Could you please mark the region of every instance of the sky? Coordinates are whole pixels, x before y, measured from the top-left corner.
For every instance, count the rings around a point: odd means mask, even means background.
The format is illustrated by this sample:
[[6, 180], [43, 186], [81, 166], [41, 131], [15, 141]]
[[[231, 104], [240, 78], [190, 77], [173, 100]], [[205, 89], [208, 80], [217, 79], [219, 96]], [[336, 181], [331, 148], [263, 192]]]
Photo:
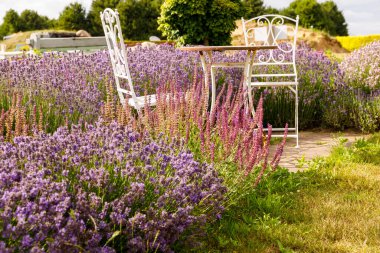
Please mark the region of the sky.
[[[349, 34], [353, 35], [380, 34], [380, 19], [375, 16], [380, 14], [380, 0], [335, 0], [339, 9], [343, 11], [345, 17], [348, 24]], [[2, 22], [4, 14], [8, 9], [12, 8], [19, 13], [26, 9], [36, 10], [39, 14], [47, 16], [50, 18], [57, 18], [65, 6], [72, 2], [80, 2], [86, 9], [88, 11], [91, 5], [92, 0], [0, 0], [0, 23]], [[292, 0], [264, 0], [265, 5], [277, 8], [282, 8], [287, 7]]]
[[[380, 34], [380, 19], [376, 16], [380, 14], [380, 0], [334, 0], [340, 10], [343, 11], [344, 16], [348, 25], [349, 34], [352, 35]], [[264, 0], [264, 5], [271, 6], [277, 8], [283, 8], [288, 6], [292, 1], [290, 0]]]

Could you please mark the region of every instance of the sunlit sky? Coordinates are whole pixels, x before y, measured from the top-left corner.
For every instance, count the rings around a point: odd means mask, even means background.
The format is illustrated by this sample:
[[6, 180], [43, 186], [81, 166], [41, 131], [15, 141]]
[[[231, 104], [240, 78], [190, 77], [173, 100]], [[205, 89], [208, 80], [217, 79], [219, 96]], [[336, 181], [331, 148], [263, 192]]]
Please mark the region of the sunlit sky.
[[[335, 0], [340, 10], [342, 10], [347, 22], [350, 35], [380, 34], [380, 18], [375, 17], [380, 14], [380, 0]], [[87, 11], [89, 10], [92, 0], [0, 0], [0, 22], [1, 24], [4, 14], [8, 9], [12, 8], [20, 13], [25, 9], [30, 9], [35, 10], [42, 15], [46, 15], [50, 18], [57, 18], [65, 6], [72, 2], [79, 2], [85, 7]], [[277, 8], [282, 8], [287, 7], [292, 0], [264, 0], [265, 5]]]

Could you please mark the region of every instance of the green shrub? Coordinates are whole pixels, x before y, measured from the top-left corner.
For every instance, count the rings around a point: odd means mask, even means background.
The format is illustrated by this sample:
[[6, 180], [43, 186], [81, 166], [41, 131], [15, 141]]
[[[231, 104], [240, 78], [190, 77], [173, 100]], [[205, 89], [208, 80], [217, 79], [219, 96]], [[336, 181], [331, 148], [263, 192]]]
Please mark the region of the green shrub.
[[159, 23], [159, 30], [170, 40], [178, 40], [178, 44], [188, 44], [223, 45], [230, 44], [231, 40], [231, 33], [236, 27], [235, 20], [241, 16], [242, 12], [242, 4], [240, 0], [191, 0], [187, 1], [179, 0], [166, 0], [161, 8], [161, 16], [158, 21]]

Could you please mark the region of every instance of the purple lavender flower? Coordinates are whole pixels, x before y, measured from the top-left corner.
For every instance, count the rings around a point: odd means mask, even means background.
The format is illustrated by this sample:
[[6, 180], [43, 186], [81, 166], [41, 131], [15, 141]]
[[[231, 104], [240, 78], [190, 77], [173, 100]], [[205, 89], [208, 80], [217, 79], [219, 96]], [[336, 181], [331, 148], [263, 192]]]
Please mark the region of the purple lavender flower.
[[134, 251], [139, 252], [149, 250], [170, 251], [172, 244], [178, 240], [181, 234], [194, 225], [205, 224], [206, 220], [218, 218], [223, 209], [221, 205], [226, 190], [216, 172], [210, 165], [199, 163], [193, 157], [178, 141], [171, 143], [162, 138], [155, 140], [146, 135], [141, 135], [114, 123], [105, 126], [100, 122], [93, 126], [89, 124], [83, 132], [79, 126], [73, 126], [71, 132], [64, 128], [60, 128], [52, 135], [41, 134], [35, 138], [29, 137], [16, 137], [13, 144], [0, 142], [0, 238], [0, 248], [2, 252], [24, 251], [45, 252], [72, 252], [89, 251], [93, 252]]

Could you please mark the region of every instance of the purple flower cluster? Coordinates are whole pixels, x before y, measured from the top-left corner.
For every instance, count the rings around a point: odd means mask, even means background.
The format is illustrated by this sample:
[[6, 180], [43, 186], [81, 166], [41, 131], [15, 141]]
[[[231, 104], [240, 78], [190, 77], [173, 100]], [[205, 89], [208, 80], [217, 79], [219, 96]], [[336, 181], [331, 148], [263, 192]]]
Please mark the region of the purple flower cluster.
[[[18, 60], [6, 61], [0, 61], [0, 89], [10, 97], [13, 90], [21, 91], [31, 104], [43, 104], [43, 112], [47, 114], [45, 118], [49, 120], [50, 125], [57, 125], [48, 129], [50, 133], [64, 123], [67, 114], [70, 122], [77, 122], [80, 117], [87, 121], [93, 122], [98, 118], [100, 105], [105, 97], [105, 88], [108, 82], [115, 83], [107, 51], [102, 51], [90, 55], [76, 54], [45, 54], [41, 57], [26, 57]], [[128, 49], [128, 60], [135, 87], [136, 92], [141, 95], [147, 87], [149, 93], [155, 93], [157, 88], [173, 83], [180, 87], [187, 87], [193, 84], [194, 68], [198, 68], [197, 78], [200, 78], [203, 72], [200, 68], [199, 56], [195, 53], [181, 51], [167, 44], [150, 47], [137, 46]], [[330, 88], [344, 86], [342, 74], [337, 63], [332, 61], [321, 52], [315, 51], [304, 45], [300, 45], [297, 50], [297, 64], [299, 76], [300, 113], [302, 121], [300, 126], [308, 126], [313, 125], [319, 121], [321, 117], [312, 112], [322, 111], [319, 105], [322, 97], [326, 98]], [[291, 121], [292, 114], [283, 114], [275, 109], [279, 107], [282, 108], [291, 107], [291, 93], [282, 89], [264, 90], [267, 95], [264, 105], [268, 105], [268, 100], [273, 101], [280, 95], [285, 98], [286, 105], [274, 105], [265, 106], [266, 121], [275, 124], [283, 124], [287, 121]], [[217, 71], [218, 89], [221, 90], [223, 82], [231, 83], [238, 87], [242, 76], [242, 70], [238, 68], [226, 68]], [[215, 52], [212, 57], [214, 62], [243, 62], [245, 52], [230, 54]], [[259, 51], [257, 57], [265, 56], [266, 51]], [[262, 71], [279, 71], [277, 70], [259, 69]], [[279, 115], [283, 115], [280, 122], [277, 122]], [[63, 119], [56, 120], [57, 116]]]
[[223, 209], [221, 205], [226, 190], [216, 172], [211, 166], [197, 162], [189, 152], [185, 150], [179, 141], [160, 138], [154, 140], [146, 135], [140, 135], [126, 127], [113, 123], [107, 125], [99, 122], [95, 125], [87, 125], [85, 131], [74, 125], [71, 132], [64, 128], [60, 128], [52, 135], [43, 134], [35, 138], [29, 137], [16, 137], [13, 144], [4, 142], [0, 143], [0, 252], [24, 251], [39, 252], [80, 252], [84, 251], [101, 252], [129, 251], [134, 252], [158, 251], [169, 252], [172, 246], [182, 234], [194, 225], [198, 227], [210, 219], [220, 216]]
[[102, 99], [102, 81], [110, 77], [111, 73], [109, 68], [103, 66], [108, 66], [108, 59], [102, 56], [105, 54], [100, 52], [91, 55], [59, 53], [60, 54], [48, 53], [41, 56], [25, 57], [20, 59], [6, 60], [0, 61], [0, 88], [6, 93], [10, 93], [14, 91], [21, 91], [24, 95], [29, 97], [30, 103], [43, 103], [50, 104], [50, 107], [60, 108], [64, 114], [71, 114], [75, 111], [82, 113], [80, 114], [95, 116], [98, 112], [97, 108]]

